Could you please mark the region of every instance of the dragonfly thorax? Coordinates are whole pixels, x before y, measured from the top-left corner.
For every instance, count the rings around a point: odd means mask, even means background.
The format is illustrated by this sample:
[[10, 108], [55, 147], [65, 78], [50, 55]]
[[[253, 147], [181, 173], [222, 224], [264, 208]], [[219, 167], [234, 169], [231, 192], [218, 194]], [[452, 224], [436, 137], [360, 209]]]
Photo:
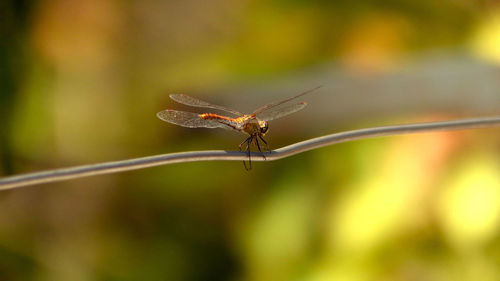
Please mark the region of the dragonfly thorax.
[[268, 122], [266, 121], [262, 121], [255, 119], [251, 119], [244, 123], [242, 130], [246, 133], [253, 136], [255, 135], [259, 135], [264, 136], [265, 134], [268, 130]]

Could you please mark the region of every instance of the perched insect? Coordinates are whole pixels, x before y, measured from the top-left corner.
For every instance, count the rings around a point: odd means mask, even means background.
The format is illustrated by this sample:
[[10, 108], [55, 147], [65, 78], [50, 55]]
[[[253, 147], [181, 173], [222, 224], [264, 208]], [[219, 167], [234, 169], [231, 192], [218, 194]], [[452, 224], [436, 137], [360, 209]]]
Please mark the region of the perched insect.
[[297, 98], [307, 94], [321, 87], [321, 86], [315, 88], [286, 99], [281, 100], [270, 103], [259, 108], [250, 114], [245, 114], [222, 106], [216, 105], [182, 94], [174, 94], [170, 95], [171, 99], [179, 103], [194, 107], [201, 107], [219, 110], [227, 112], [237, 116], [238, 117], [231, 117], [220, 115], [213, 113], [204, 113], [200, 114], [191, 112], [180, 111], [168, 109], [157, 113], [157, 117], [164, 121], [185, 127], [196, 128], [221, 128], [233, 130], [248, 134], [250, 136], [238, 146], [241, 152], [243, 145], [246, 145], [245, 149], [247, 153], [249, 165], [243, 162], [246, 170], [251, 170], [250, 146], [254, 141], [265, 160], [265, 156], [260, 147], [259, 139], [265, 144], [267, 151], [267, 143], [263, 138], [268, 131], [268, 121], [280, 118], [303, 109], [308, 104], [304, 102], [285, 104]]

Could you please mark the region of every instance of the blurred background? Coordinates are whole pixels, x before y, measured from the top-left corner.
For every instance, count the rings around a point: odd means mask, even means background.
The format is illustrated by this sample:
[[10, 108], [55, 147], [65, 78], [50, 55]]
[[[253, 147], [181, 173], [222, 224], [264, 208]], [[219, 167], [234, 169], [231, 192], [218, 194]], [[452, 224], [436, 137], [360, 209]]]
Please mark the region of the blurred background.
[[[496, 1], [435, 0], [360, 0], [356, 1], [254, 0], [228, 1], [174, 0], [112, 1], [90, 0], [2, 0], [0, 4], [0, 176], [167, 153], [194, 150], [234, 150], [246, 136], [222, 130], [181, 128], [158, 120], [155, 113], [166, 108], [189, 109], [168, 99], [168, 93], [182, 93], [247, 112], [273, 100], [289, 97], [322, 84], [323, 88], [303, 98], [310, 104], [304, 110], [271, 123], [267, 143], [273, 148], [329, 133], [373, 126], [485, 116], [500, 113], [500, 7]], [[0, 280], [354, 280], [500, 280], [500, 133], [497, 128], [379, 138], [335, 145], [277, 161], [253, 163], [253, 170], [247, 173], [240, 162], [205, 162], [178, 164], [0, 192]]]

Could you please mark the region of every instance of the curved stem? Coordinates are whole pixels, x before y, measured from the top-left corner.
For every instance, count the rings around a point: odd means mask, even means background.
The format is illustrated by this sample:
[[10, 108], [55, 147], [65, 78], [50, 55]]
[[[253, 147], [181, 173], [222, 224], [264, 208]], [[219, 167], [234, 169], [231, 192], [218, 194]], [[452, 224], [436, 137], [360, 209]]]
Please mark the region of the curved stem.
[[[66, 180], [89, 176], [119, 172], [169, 164], [198, 161], [231, 160], [245, 161], [248, 156], [245, 152], [225, 151], [197, 151], [174, 153], [139, 158], [59, 169], [0, 178], [0, 190], [4, 190], [31, 185]], [[377, 127], [336, 133], [303, 141], [271, 151], [265, 158], [259, 153], [250, 153], [254, 161], [271, 161], [281, 159], [307, 151], [338, 143], [374, 137], [405, 134], [423, 132], [457, 130], [492, 127], [500, 126], [500, 116], [477, 118], [448, 121]]]

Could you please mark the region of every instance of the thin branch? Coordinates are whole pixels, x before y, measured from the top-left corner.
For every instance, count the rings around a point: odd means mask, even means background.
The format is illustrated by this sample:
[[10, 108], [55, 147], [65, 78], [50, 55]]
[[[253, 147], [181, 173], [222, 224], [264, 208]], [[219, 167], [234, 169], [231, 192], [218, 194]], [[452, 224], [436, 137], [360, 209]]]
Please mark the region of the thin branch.
[[[198, 161], [229, 160], [235, 160], [242, 161], [247, 159], [247, 155], [243, 152], [217, 150], [219, 151], [197, 151], [166, 154], [140, 158], [73, 167], [34, 173], [30, 173], [7, 177], [0, 179], [0, 190], [10, 189], [25, 186], [72, 179], [89, 176], [119, 172], [169, 164]], [[436, 122], [420, 123], [370, 128], [336, 133], [304, 141], [274, 150], [270, 154], [266, 154], [267, 161], [271, 161], [281, 159], [307, 151], [338, 143], [374, 137], [424, 132], [457, 130], [481, 128], [500, 126], [500, 116]], [[258, 153], [251, 153], [252, 161], [265, 161], [262, 155]]]

